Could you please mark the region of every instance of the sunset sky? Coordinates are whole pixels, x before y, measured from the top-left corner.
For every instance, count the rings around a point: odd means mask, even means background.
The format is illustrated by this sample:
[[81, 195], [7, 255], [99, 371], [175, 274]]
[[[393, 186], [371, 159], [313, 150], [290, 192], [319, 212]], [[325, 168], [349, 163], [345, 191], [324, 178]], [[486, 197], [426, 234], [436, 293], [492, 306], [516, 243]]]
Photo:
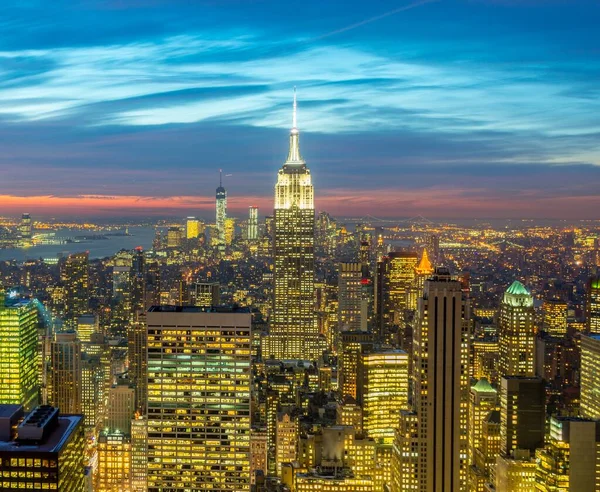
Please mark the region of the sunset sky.
[[4, 0], [0, 10], [0, 215], [21, 214], [86, 216], [185, 215], [212, 216], [220, 167], [224, 170], [232, 215], [244, 215], [249, 205], [259, 205], [261, 216], [272, 213], [274, 182], [287, 153], [293, 86], [298, 89], [301, 150], [313, 175], [317, 208], [339, 215], [530, 218], [600, 218], [600, 2], [591, 0], [433, 0], [411, 1], [144, 0]]

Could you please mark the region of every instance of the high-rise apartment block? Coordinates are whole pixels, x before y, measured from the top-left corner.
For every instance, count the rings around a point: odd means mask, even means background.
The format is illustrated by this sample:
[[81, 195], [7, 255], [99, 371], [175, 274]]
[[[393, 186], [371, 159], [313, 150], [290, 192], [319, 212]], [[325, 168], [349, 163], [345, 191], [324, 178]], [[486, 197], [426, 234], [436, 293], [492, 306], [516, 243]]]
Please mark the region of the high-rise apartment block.
[[250, 368], [251, 316], [248, 310], [220, 308], [178, 307], [152, 307], [147, 315], [148, 353], [148, 400], [147, 404], [148, 426], [148, 492], [157, 492], [169, 490], [250, 491]]
[[366, 331], [367, 325], [367, 313], [362, 313], [362, 269], [360, 263], [340, 263], [338, 273], [338, 328], [340, 332], [345, 331]]
[[561, 300], [552, 299], [544, 301], [542, 308], [543, 314], [543, 329], [551, 336], [561, 338], [566, 336], [567, 332], [567, 313], [568, 307], [567, 303]]

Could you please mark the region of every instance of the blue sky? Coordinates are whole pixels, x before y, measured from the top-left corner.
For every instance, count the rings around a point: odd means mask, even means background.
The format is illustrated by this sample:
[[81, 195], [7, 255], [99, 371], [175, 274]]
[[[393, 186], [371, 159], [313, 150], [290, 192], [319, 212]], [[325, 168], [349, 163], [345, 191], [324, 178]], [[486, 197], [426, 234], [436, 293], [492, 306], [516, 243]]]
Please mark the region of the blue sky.
[[240, 212], [255, 202], [268, 214], [277, 170], [286, 156], [293, 87], [298, 87], [301, 148], [314, 176], [318, 208], [340, 215], [371, 214], [397, 216], [421, 214], [432, 217], [537, 217], [598, 218], [600, 174], [600, 3], [596, 1], [476, 0], [302, 2], [231, 0], [60, 0], [56, 1], [6, 0], [0, 4], [0, 167], [5, 170], [0, 186], [0, 212], [67, 213], [74, 206], [80, 214], [148, 213], [209, 214], [220, 168], [225, 169], [232, 210]]

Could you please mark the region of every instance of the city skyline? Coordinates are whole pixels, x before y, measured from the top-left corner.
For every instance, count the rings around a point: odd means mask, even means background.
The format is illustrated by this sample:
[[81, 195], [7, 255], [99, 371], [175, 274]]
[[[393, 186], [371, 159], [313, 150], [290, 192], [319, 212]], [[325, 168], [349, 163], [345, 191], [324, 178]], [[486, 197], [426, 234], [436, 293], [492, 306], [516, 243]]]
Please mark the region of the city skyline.
[[0, 114], [0, 165], [7, 170], [0, 193], [0, 209], [5, 214], [104, 216], [178, 216], [213, 210], [219, 168], [232, 175], [226, 182], [229, 210], [242, 216], [252, 204], [264, 213], [272, 207], [273, 176], [285, 155], [292, 89], [297, 86], [304, 153], [313, 170], [316, 193], [315, 209], [338, 215], [516, 218], [597, 218], [600, 155], [596, 142], [600, 126], [598, 94], [593, 82], [600, 73], [600, 60], [593, 46], [594, 16], [600, 9], [591, 2], [485, 1], [438, 1], [351, 3], [344, 11], [308, 1], [297, 9], [267, 1], [254, 5], [231, 1], [227, 9], [213, 2], [89, 1], [77, 3], [57, 2], [51, 9], [39, 2], [1, 6], [3, 36], [0, 42], [0, 98], [3, 108]]

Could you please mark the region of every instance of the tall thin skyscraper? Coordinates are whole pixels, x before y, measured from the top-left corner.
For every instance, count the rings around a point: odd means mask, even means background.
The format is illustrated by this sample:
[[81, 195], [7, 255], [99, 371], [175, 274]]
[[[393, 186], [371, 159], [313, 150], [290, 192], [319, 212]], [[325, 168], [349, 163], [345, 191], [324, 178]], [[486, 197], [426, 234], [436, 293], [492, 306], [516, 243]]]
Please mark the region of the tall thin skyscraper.
[[588, 281], [586, 291], [586, 329], [587, 333], [600, 333], [600, 276], [593, 276]]
[[500, 309], [499, 336], [499, 376], [517, 376], [534, 377], [535, 371], [534, 354], [535, 356], [534, 305], [533, 298], [527, 289], [518, 281], [514, 281], [504, 294]]
[[220, 179], [219, 186], [216, 190], [216, 214], [217, 244], [222, 248], [225, 244], [225, 223], [227, 216], [227, 192], [222, 183], [222, 170], [220, 170]]
[[20, 242], [22, 246], [26, 247], [32, 245], [33, 232], [31, 215], [28, 213], [23, 213], [21, 221], [19, 228]]
[[61, 270], [61, 278], [65, 284], [66, 288], [66, 300], [65, 319], [70, 326], [75, 327], [77, 317], [88, 312], [89, 294], [89, 256], [88, 252], [70, 254], [66, 259]]
[[362, 284], [361, 282], [363, 277], [360, 263], [347, 263], [343, 262], [339, 263], [338, 276], [338, 325], [339, 331], [366, 331], [366, 318], [364, 325], [362, 318]]
[[258, 239], [258, 207], [254, 206], [249, 206], [249, 214], [247, 232], [247, 239], [251, 241]]
[[310, 172], [301, 156], [299, 146], [299, 131], [297, 127], [297, 108], [296, 97], [294, 92], [293, 117], [293, 125], [290, 135], [290, 146], [287, 160], [279, 171], [277, 183], [275, 187], [274, 228], [274, 301], [269, 343], [269, 353], [279, 359], [313, 359], [319, 356], [319, 334], [314, 312], [315, 297], [314, 290], [314, 250], [315, 232], [314, 193]]
[[467, 421], [469, 393], [468, 375], [469, 345], [468, 328], [469, 308], [468, 299], [464, 298], [460, 281], [452, 279], [446, 268], [437, 268], [432, 278], [425, 281], [423, 296], [419, 299], [413, 349], [413, 409], [417, 415], [418, 436], [416, 442], [419, 453], [417, 472], [420, 492], [467, 491], [468, 437]]
[[51, 404], [67, 414], [77, 414], [82, 412], [82, 377], [81, 354], [81, 344], [75, 331], [68, 332], [56, 333], [54, 339], [51, 343], [51, 384], [50, 398]]
[[250, 437], [251, 317], [249, 309], [185, 307], [152, 307], [147, 314], [148, 354], [148, 399], [147, 404], [148, 426], [148, 492], [195, 490], [219, 492], [250, 491]]

